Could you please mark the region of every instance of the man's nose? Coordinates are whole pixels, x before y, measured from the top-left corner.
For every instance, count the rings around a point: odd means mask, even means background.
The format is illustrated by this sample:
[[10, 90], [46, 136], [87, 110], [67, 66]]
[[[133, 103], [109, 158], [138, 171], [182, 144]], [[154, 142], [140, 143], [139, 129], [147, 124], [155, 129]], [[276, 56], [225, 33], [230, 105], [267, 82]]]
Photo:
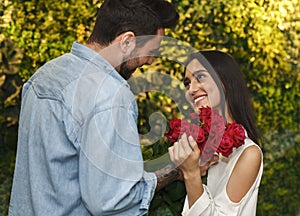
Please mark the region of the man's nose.
[[148, 56], [147, 59], [146, 63], [147, 65], [151, 65], [153, 62], [154, 57], [152, 56]]

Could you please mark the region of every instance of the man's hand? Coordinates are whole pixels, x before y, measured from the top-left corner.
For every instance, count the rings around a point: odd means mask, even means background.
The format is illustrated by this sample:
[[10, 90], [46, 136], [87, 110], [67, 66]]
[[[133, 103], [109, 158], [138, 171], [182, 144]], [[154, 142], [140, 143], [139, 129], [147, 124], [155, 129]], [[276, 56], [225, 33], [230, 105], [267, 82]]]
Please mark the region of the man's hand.
[[173, 164], [170, 164], [157, 171], [155, 171], [155, 173], [157, 177], [157, 183], [156, 192], [158, 191], [167, 185], [171, 183], [176, 180], [183, 180], [183, 177], [181, 171], [177, 170]]

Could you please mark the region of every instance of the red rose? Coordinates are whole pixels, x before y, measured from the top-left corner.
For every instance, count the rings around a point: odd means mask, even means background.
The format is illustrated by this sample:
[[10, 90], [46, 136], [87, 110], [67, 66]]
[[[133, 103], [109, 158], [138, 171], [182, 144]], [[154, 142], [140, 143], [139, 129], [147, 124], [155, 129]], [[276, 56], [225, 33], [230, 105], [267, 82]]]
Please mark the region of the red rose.
[[238, 148], [240, 146], [245, 143], [244, 142], [245, 138], [246, 138], [244, 128], [243, 129], [242, 125], [236, 123], [236, 121], [231, 122], [233, 123], [228, 123], [226, 127], [226, 133], [232, 138], [234, 143], [234, 147]]
[[188, 135], [191, 135], [197, 143], [197, 144], [201, 144], [205, 142], [206, 138], [204, 132], [204, 130], [200, 127], [194, 124], [191, 124], [189, 128], [189, 130], [190, 134]]
[[179, 139], [181, 130], [181, 120], [176, 118], [172, 119], [169, 125], [169, 130], [168, 132], [164, 134], [170, 142], [175, 142]]
[[188, 137], [190, 134], [195, 140], [201, 152], [201, 161], [207, 161], [213, 156], [214, 152], [220, 152], [223, 156], [228, 157], [232, 152], [233, 147], [237, 148], [243, 144], [245, 139], [245, 132], [243, 127], [235, 121], [226, 125], [226, 122], [224, 117], [220, 115], [218, 110], [213, 109], [213, 110], [209, 107], [201, 107], [199, 110], [199, 116], [195, 113], [190, 114], [191, 121], [196, 120], [196, 124], [190, 123], [184, 119], [182, 120], [176, 118], [171, 121], [169, 125], [169, 131], [165, 135], [170, 142], [175, 142], [180, 138], [182, 134], [186, 132]]
[[208, 133], [213, 136], [217, 134], [223, 134], [223, 133], [225, 126], [225, 118], [220, 115], [218, 110], [212, 110], [211, 108], [207, 107], [201, 107], [199, 110], [200, 114], [199, 115], [200, 120], [203, 124], [202, 123], [202, 127], [206, 133]]
[[229, 137], [229, 135], [225, 133], [222, 138], [221, 142], [217, 150], [217, 152], [221, 153], [223, 156], [227, 157], [232, 153], [232, 149], [234, 144], [234, 142], [231, 137], [230, 135]]
[[209, 131], [209, 136], [217, 136], [221, 137], [223, 134], [225, 130], [225, 125], [226, 123], [224, 118], [218, 114], [219, 115], [214, 114], [213, 118], [211, 120]]
[[199, 109], [199, 117], [200, 121], [209, 123], [211, 120], [212, 115], [212, 111], [210, 107], [202, 107], [200, 108]]
[[164, 134], [168, 139], [171, 142], [175, 142], [180, 138], [183, 133], [188, 131], [189, 127], [189, 123], [185, 120], [180, 120], [182, 119], [173, 118], [175, 119], [172, 119], [169, 125], [169, 130], [168, 132]]
[[203, 129], [206, 135], [208, 135], [210, 131], [211, 126], [211, 122], [204, 122], [202, 126]]
[[201, 158], [201, 162], [205, 162], [209, 160], [213, 155], [214, 153], [217, 149], [220, 142], [220, 141], [216, 139], [216, 137], [211, 136], [210, 138], [209, 136], [205, 144], [203, 150], [202, 148]]
[[187, 132], [188, 133], [190, 125], [191, 124], [187, 121], [183, 119], [181, 122], [181, 135], [185, 132]]

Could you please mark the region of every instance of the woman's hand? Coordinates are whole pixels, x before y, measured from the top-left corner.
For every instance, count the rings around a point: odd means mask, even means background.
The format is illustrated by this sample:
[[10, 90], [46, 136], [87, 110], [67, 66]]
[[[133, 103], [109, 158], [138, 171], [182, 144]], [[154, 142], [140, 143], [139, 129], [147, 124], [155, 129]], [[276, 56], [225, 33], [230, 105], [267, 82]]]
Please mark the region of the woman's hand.
[[188, 175], [193, 175], [200, 172], [199, 164], [200, 156], [200, 151], [195, 141], [191, 136], [187, 137], [188, 136], [184, 133], [179, 141], [174, 143], [174, 145], [168, 149], [170, 156], [171, 161], [182, 171], [184, 178]]
[[[178, 168], [180, 172], [183, 172], [180, 174], [195, 172], [196, 169], [199, 169], [200, 159], [201, 152], [200, 151], [195, 141], [192, 137], [188, 137], [184, 133], [182, 137], [178, 142], [175, 142], [173, 146], [168, 148], [170, 156], [170, 157], [172, 161]], [[200, 167], [201, 176], [205, 176], [210, 166], [218, 162], [219, 158], [218, 154], [215, 154], [211, 157], [212, 158], [202, 165]], [[183, 180], [183, 176], [180, 176], [180, 179]]]
[[190, 136], [187, 138], [186, 134], [183, 134], [181, 138], [178, 142], [175, 142], [173, 146], [168, 149], [169, 150], [170, 158], [175, 165], [178, 166], [179, 170], [182, 171], [186, 189], [188, 202], [190, 207], [195, 203], [204, 192], [204, 189], [202, 183], [199, 164], [200, 164], [200, 151], [194, 139]]

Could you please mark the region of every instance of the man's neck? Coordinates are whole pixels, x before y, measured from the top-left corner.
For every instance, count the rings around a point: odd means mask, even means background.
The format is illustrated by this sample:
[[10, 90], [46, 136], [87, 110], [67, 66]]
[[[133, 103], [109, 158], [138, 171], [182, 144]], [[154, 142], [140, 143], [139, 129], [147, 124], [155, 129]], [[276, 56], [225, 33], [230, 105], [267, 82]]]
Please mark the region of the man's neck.
[[96, 43], [92, 43], [86, 44], [87, 47], [93, 50], [103, 57], [105, 59], [115, 68], [116, 68], [120, 65], [122, 61], [122, 56], [119, 54], [121, 53], [119, 49], [118, 42], [115, 42], [108, 46], [101, 46], [100, 44]]

